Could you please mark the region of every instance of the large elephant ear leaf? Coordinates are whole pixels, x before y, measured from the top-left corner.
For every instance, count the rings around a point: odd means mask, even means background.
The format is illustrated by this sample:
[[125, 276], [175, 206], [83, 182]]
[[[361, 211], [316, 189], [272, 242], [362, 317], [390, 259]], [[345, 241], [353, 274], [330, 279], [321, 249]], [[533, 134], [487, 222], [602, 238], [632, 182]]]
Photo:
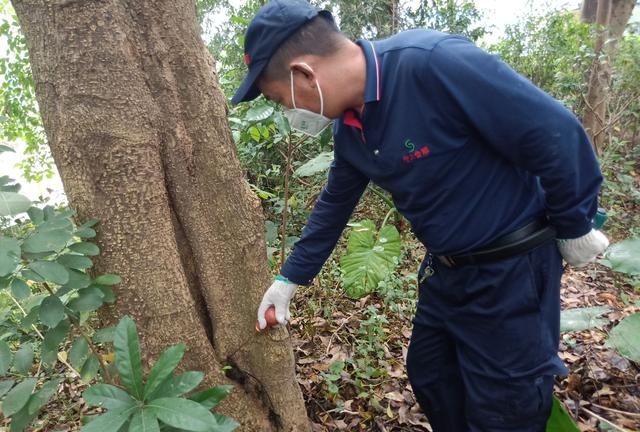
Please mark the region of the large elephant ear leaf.
[[380, 281], [384, 280], [397, 266], [401, 248], [400, 237], [396, 228], [391, 225], [386, 225], [378, 232], [373, 222], [368, 219], [352, 225], [352, 230], [349, 236], [346, 254], [340, 259], [343, 286], [347, 295], [351, 298], [361, 298], [376, 289]]

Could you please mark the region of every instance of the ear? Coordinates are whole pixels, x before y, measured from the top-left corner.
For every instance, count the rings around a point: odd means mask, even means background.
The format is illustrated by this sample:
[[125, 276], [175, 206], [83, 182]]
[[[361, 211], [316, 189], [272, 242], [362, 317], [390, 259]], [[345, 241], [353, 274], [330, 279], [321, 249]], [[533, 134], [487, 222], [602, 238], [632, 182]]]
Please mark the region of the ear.
[[302, 61], [298, 60], [294, 60], [289, 65], [290, 69], [296, 76], [296, 81], [300, 80], [306, 82], [311, 87], [315, 89], [316, 75], [313, 69], [306, 63]]

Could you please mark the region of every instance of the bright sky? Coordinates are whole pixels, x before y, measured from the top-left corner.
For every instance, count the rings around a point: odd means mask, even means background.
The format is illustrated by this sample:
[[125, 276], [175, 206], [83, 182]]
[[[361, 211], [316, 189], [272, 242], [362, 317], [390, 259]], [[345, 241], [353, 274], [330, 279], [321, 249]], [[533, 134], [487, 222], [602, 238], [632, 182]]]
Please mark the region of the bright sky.
[[[492, 36], [489, 40], [499, 37], [505, 26], [516, 22], [529, 11], [534, 10], [565, 9], [577, 9], [582, 0], [475, 0], [476, 5], [485, 15], [484, 25], [492, 30]], [[22, 193], [33, 199], [47, 192], [47, 189], [53, 190], [57, 202], [61, 198], [62, 184], [57, 176], [53, 179], [44, 181], [39, 184], [29, 183], [21, 177], [20, 170], [15, 166], [21, 159], [21, 149], [19, 145], [3, 143], [12, 146], [16, 146], [16, 153], [0, 153], [0, 176], [7, 175], [19, 181], [23, 185]], [[209, 23], [214, 25], [228, 18], [217, 14], [213, 14], [209, 18]], [[237, 4], [244, 0], [231, 0], [231, 4]], [[0, 41], [0, 52], [4, 51], [2, 39]]]

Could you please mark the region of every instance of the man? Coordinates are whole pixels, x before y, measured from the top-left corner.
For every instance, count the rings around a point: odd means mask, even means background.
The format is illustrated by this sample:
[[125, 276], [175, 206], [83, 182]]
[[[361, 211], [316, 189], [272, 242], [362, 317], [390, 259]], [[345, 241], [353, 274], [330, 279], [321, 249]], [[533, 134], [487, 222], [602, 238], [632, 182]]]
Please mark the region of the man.
[[274, 305], [278, 322], [284, 324], [289, 318], [289, 303], [298, 285], [309, 284], [330, 254], [369, 180], [390, 192], [399, 211], [410, 221], [413, 230], [429, 251], [419, 271], [419, 299], [407, 360], [409, 381], [435, 432], [498, 431], [543, 431], [550, 412], [554, 375], [567, 372], [557, 355], [559, 339], [559, 291], [563, 257], [571, 265], [585, 265], [609, 245], [605, 236], [591, 227], [602, 177], [591, 146], [579, 122], [566, 108], [497, 59], [461, 37], [425, 30], [411, 30], [381, 41], [350, 41], [338, 31], [329, 12], [316, 10], [303, 0], [273, 0], [259, 11], [246, 31], [245, 48], [248, 74], [233, 98], [234, 104], [256, 98], [260, 93], [284, 106], [292, 128], [315, 136], [334, 118], [335, 158], [326, 184], [290, 257], [265, 295], [258, 311], [259, 328], [266, 328], [265, 311]]

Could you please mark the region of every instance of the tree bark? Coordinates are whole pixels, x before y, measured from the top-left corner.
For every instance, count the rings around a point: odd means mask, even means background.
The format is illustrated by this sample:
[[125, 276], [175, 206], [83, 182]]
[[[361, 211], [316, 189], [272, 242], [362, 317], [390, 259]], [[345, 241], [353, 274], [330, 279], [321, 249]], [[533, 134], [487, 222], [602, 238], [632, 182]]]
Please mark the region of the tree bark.
[[582, 11], [582, 17], [585, 22], [595, 22], [598, 26], [594, 43], [595, 58], [589, 76], [589, 82], [586, 97], [585, 95], [586, 108], [583, 120], [584, 126], [592, 141], [596, 152], [600, 152], [606, 144], [607, 118], [607, 112], [611, 74], [611, 64], [617, 48], [617, 42], [622, 36], [629, 20], [636, 2], [635, 0], [597, 0], [597, 7], [594, 12], [594, 0], [584, 0]]
[[183, 367], [205, 371], [207, 385], [235, 383], [234, 391], [218, 410], [240, 422], [242, 431], [309, 431], [310, 427], [294, 372], [295, 365], [288, 333], [284, 328], [257, 335], [254, 331], [256, 306], [269, 280], [260, 203], [250, 191], [244, 179], [227, 122], [226, 100], [218, 85], [214, 62], [201, 41], [193, 0], [12, 0], [27, 40], [38, 101], [48, 140], [70, 203], [81, 219], [95, 217], [101, 221], [97, 240], [102, 252], [96, 264], [97, 270], [122, 275], [116, 305], [102, 314], [102, 320], [110, 324], [126, 313], [135, 319], [141, 332], [146, 363], [168, 345], [181, 341], [189, 347]]

